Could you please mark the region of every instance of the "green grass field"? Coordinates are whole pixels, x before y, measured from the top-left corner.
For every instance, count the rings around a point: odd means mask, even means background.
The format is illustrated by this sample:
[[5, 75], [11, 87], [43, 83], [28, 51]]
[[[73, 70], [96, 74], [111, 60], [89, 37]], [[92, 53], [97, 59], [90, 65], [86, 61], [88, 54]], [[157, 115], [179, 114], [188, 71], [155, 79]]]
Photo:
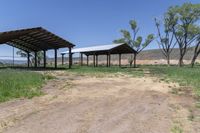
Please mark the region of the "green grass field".
[[7, 101], [11, 99], [24, 97], [25, 98], [32, 98], [32, 97], [41, 95], [42, 93], [40, 89], [42, 85], [45, 81], [46, 77], [38, 73], [26, 71], [18, 70], [7, 69], [4, 69], [0, 70], [0, 102], [2, 102]]
[[192, 68], [188, 66], [183, 66], [185, 67], [180, 68], [176, 66], [169, 66], [171, 67], [164, 66], [158, 65], [160, 66], [140, 66], [143, 68], [148, 69], [151, 73], [160, 77], [161, 78], [165, 78], [163, 79], [168, 80], [170, 81], [179, 83], [182, 86], [189, 86], [193, 88], [196, 95], [200, 97], [200, 67], [198, 66]]
[[139, 68], [135, 68], [123, 67], [121, 68], [118, 66], [107, 67], [103, 66], [98, 67], [88, 66], [82, 66], [74, 65], [72, 69], [68, 69], [67, 71], [72, 72], [78, 74], [84, 75], [86, 74], [92, 76], [102, 77], [106, 75], [113, 74], [124, 74], [129, 75], [135, 77], [139, 77], [144, 76], [143, 70]]

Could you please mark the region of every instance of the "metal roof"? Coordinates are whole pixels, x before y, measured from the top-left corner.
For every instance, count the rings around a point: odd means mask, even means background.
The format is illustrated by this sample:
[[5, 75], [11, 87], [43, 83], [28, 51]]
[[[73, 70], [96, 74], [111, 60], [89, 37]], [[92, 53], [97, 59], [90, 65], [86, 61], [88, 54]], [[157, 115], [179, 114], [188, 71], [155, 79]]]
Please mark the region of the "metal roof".
[[[112, 50], [116, 52], [113, 52], [113, 54], [122, 53], [132, 53], [136, 51], [134, 50], [130, 47], [130, 46], [125, 43], [119, 43], [117, 44], [101, 45], [88, 47], [78, 48], [76, 48], [72, 49], [72, 53], [84, 53], [89, 55], [95, 53], [103, 54], [107, 52], [111, 52], [112, 54]], [[70, 52], [68, 51], [64, 51], [66, 52], [61, 52], [61, 54], [67, 54]], [[121, 48], [117, 50], [119, 51], [118, 52], [115, 50], [113, 50], [117, 48]]]
[[10, 31], [4, 32], [0, 32], [0, 44], [7, 44], [15, 47], [28, 52], [35, 52], [45, 50], [62, 48], [67, 47], [71, 47], [75, 46], [75, 45], [68, 41], [67, 41], [60, 37], [52, 33], [41, 27], [38, 27], [34, 28], [25, 29]]

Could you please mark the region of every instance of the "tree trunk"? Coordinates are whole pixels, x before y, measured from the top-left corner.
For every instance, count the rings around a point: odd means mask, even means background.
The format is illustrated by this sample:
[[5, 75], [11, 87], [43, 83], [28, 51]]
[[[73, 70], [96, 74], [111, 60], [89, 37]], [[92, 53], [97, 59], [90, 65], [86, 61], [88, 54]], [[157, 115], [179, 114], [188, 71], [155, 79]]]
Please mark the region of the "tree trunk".
[[179, 64], [178, 62], [179, 67], [182, 67], [183, 65], [183, 55], [181, 55], [179, 59]]
[[130, 67], [132, 67], [132, 62], [130, 62]]
[[200, 43], [198, 43], [195, 48], [194, 55], [191, 62], [191, 67], [193, 68], [196, 60], [198, 56], [200, 53], [200, 48], [199, 47]]
[[170, 57], [171, 56], [167, 55], [167, 65], [170, 66]]
[[136, 58], [137, 54], [135, 52], [134, 54], [134, 68], [136, 68]]
[[194, 67], [195, 61], [197, 57], [198, 56], [194, 55], [191, 62], [191, 67], [193, 68]]
[[180, 67], [182, 67], [183, 63], [184, 52], [183, 48], [179, 48], [180, 51], [180, 55], [178, 65]]
[[196, 53], [193, 57], [191, 63], [191, 67], [193, 68], [196, 60], [200, 52], [200, 51]]

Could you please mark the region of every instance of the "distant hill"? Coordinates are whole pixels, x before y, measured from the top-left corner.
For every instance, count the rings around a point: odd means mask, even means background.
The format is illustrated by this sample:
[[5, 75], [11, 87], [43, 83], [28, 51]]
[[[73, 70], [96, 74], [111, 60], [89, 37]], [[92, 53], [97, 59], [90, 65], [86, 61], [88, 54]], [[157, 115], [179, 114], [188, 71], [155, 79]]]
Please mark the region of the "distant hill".
[[[154, 49], [150, 50], [146, 50], [142, 52], [138, 55], [138, 59], [143, 60], [154, 60], [165, 59], [165, 58], [160, 49]], [[179, 58], [179, 50], [180, 49], [176, 48], [172, 51], [171, 55], [171, 59], [176, 60]], [[191, 60], [191, 59], [193, 56], [193, 52], [194, 48], [189, 48], [184, 58], [186, 60]]]
[[[5, 64], [13, 64], [13, 60], [0, 59], [0, 65]], [[20, 60], [15, 60], [14, 63], [16, 64], [20, 64], [18, 65], [22, 64], [26, 64], [27, 62], [28, 61]]]

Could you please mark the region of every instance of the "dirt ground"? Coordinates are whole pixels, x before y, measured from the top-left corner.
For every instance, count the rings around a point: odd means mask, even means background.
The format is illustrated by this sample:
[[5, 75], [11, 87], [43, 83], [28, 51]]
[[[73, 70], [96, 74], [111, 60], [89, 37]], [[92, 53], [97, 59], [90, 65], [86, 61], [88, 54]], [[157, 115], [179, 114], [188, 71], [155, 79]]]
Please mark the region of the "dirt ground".
[[0, 132], [11, 133], [171, 133], [200, 133], [200, 125], [198, 117], [196, 117], [198, 111], [194, 109], [195, 101], [188, 95], [177, 95], [170, 93], [173, 88], [180, 87], [176, 84], [162, 82], [155, 78], [148, 76], [137, 78], [130, 77], [126, 75], [115, 76], [108, 76], [101, 78], [58, 72], [53, 72], [57, 78], [46, 84], [43, 88], [45, 95], [40, 97], [36, 97], [32, 99], [21, 99], [0, 104]]

